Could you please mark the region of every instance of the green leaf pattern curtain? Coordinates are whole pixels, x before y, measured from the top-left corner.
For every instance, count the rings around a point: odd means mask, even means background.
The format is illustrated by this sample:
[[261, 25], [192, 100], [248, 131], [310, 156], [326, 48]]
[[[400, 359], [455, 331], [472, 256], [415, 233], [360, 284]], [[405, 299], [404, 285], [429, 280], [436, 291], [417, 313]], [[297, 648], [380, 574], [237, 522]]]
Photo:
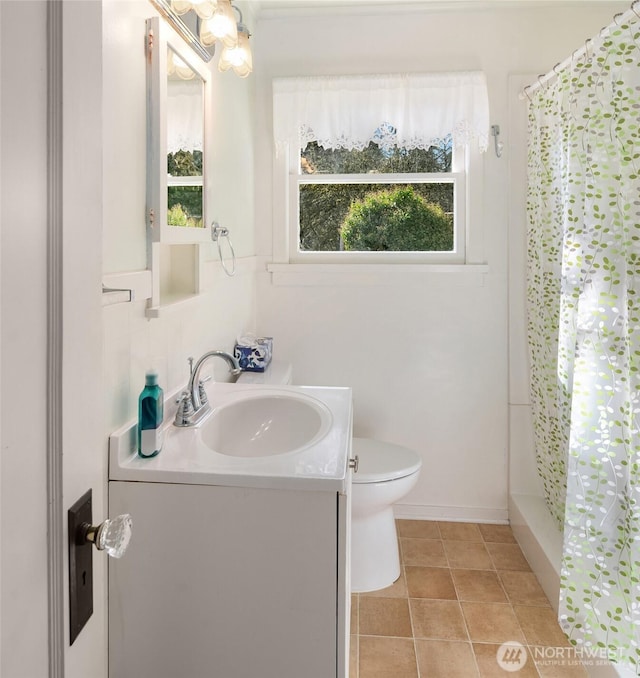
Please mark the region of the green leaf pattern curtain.
[[640, 675], [640, 127], [640, 20], [626, 15], [620, 23], [588, 45], [587, 53], [578, 57], [552, 81], [529, 96], [528, 279], [528, 325], [531, 371], [531, 394], [538, 468], [549, 509], [563, 530], [564, 540], [559, 621], [573, 643], [589, 651], [598, 651]]

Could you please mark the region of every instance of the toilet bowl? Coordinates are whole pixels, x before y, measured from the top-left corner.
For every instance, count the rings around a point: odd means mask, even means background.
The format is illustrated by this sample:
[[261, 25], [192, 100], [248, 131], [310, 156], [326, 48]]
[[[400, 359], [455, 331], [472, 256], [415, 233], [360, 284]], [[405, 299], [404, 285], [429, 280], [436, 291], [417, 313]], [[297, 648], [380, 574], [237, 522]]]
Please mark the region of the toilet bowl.
[[388, 587], [400, 576], [400, 562], [396, 529], [392, 505], [403, 498], [416, 484], [422, 463], [418, 453], [405, 447], [377, 440], [353, 437], [353, 455], [358, 457], [358, 471], [353, 474], [352, 497], [351, 568], [351, 588], [354, 593], [368, 592]]
[[[417, 452], [395, 444], [372, 439], [353, 437], [352, 457], [358, 456], [358, 471], [352, 474], [351, 569], [351, 590], [355, 593], [372, 591], [388, 587], [400, 576], [400, 563], [397, 536], [392, 504], [403, 498], [416, 484], [422, 464], [421, 457]], [[263, 373], [244, 372], [238, 378], [238, 383], [273, 384], [292, 384], [291, 365], [273, 360]]]

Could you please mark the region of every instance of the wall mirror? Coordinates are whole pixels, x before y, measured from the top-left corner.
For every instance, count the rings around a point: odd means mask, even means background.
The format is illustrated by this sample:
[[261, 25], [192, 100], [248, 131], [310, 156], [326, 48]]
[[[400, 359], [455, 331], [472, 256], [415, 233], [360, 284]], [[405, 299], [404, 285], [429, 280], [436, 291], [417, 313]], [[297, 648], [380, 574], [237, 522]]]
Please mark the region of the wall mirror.
[[147, 88], [148, 118], [147, 141], [147, 219], [152, 242], [168, 243], [193, 243], [207, 240], [210, 236], [207, 226], [207, 204], [205, 186], [207, 159], [207, 148], [206, 124], [209, 95], [209, 70], [175, 31], [155, 16], [147, 21]]

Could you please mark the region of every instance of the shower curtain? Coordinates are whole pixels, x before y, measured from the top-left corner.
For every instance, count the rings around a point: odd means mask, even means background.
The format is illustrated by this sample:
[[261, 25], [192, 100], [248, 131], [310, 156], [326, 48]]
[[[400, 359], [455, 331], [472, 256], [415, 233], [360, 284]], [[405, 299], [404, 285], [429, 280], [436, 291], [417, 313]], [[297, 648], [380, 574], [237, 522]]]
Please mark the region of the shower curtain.
[[631, 11], [595, 40], [548, 84], [529, 94], [528, 276], [528, 325], [531, 371], [531, 394], [538, 468], [550, 511], [564, 532], [559, 619], [562, 627], [581, 652], [629, 666], [640, 676], [640, 127], [640, 18]]

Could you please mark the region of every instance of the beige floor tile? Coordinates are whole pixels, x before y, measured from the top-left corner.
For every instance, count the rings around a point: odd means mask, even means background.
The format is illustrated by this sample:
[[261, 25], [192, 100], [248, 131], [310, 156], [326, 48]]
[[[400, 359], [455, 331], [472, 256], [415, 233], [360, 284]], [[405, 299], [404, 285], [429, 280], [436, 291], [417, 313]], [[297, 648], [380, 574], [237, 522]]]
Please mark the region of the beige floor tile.
[[409, 614], [409, 607], [407, 599], [393, 598], [371, 598], [361, 595], [359, 606], [359, 631], [361, 635], [378, 636], [411, 637], [412, 633], [411, 622]]
[[437, 521], [421, 520], [396, 520], [397, 533], [401, 537], [406, 537], [432, 539], [440, 539], [440, 533]]
[[414, 648], [414, 639], [375, 637], [361, 636], [359, 640], [359, 673], [358, 678], [417, 678], [417, 663]]
[[443, 544], [450, 568], [481, 569], [493, 569], [493, 562], [489, 556], [484, 544], [480, 542], [462, 541], [453, 541], [445, 540]]
[[529, 645], [560, 647], [569, 647], [570, 643], [560, 627], [555, 613], [551, 607], [542, 607], [514, 605], [514, 610]]
[[550, 604], [545, 594], [536, 577], [532, 572], [514, 571], [499, 571], [498, 575], [506, 592], [511, 604], [517, 604], [549, 607]]
[[456, 594], [452, 578], [449, 569], [445, 568], [405, 566], [405, 571], [408, 593], [410, 598], [422, 598], [456, 600]]
[[507, 673], [498, 665], [496, 652], [502, 643], [512, 640], [529, 645], [526, 664], [513, 674], [521, 678], [586, 678], [586, 670], [568, 655], [565, 659], [531, 654], [541, 647], [553, 648], [569, 646], [545, 595], [516, 542], [509, 526], [499, 525], [408, 520], [398, 520], [397, 527], [404, 574], [392, 585], [379, 591], [352, 595], [350, 667], [351, 678], [417, 678], [419, 665], [421, 678], [501, 678]]
[[486, 543], [486, 547], [497, 570], [507, 570], [530, 571], [530, 567], [523, 554], [518, 544], [491, 543]]
[[399, 578], [390, 586], [376, 591], [373, 591], [362, 594], [368, 597], [382, 597], [405, 598], [408, 596], [406, 582], [404, 574], [401, 574]]
[[470, 639], [474, 642], [496, 643], [500, 644], [509, 641], [525, 642], [518, 620], [511, 606], [506, 604], [470, 602], [462, 602], [461, 605], [468, 628]]
[[470, 643], [432, 640], [416, 640], [417, 659], [421, 676], [433, 678], [474, 678], [479, 676], [472, 648]]
[[350, 631], [353, 635], [359, 633], [358, 624], [358, 614], [359, 598], [358, 594], [351, 594], [351, 606], [350, 627]]
[[[498, 664], [498, 653], [501, 647], [499, 644], [483, 643], [473, 643], [473, 648], [480, 673], [481, 678], [503, 678], [509, 675], [519, 678], [538, 678], [538, 673], [531, 654], [526, 647], [522, 648], [522, 655], [517, 657], [519, 669], [512, 671], [505, 670]], [[515, 668], [515, 664], [510, 665]], [[526, 661], [524, 659], [526, 652]]]
[[589, 674], [586, 668], [576, 660], [550, 659], [541, 659], [536, 664], [539, 675], [543, 678], [588, 678]]
[[482, 542], [482, 536], [479, 528], [477, 524], [471, 523], [443, 522], [438, 523], [442, 539], [449, 540], [456, 540]]
[[359, 639], [358, 635], [353, 635], [353, 633], [350, 637], [350, 644], [349, 667], [349, 678], [358, 678], [358, 645]]
[[504, 603], [508, 602], [507, 598], [496, 572], [489, 570], [479, 570], [453, 569], [452, 574], [459, 601], [466, 601]]
[[401, 538], [401, 548], [403, 561], [405, 565], [427, 566], [440, 567], [447, 567], [448, 563], [444, 550], [443, 544], [442, 540], [428, 539]]
[[467, 641], [468, 637], [466, 626], [459, 603], [455, 601], [420, 599], [410, 599], [411, 616], [413, 624], [413, 633], [416, 638]]
[[516, 543], [511, 527], [508, 525], [479, 524], [479, 529], [485, 542], [512, 543]]

